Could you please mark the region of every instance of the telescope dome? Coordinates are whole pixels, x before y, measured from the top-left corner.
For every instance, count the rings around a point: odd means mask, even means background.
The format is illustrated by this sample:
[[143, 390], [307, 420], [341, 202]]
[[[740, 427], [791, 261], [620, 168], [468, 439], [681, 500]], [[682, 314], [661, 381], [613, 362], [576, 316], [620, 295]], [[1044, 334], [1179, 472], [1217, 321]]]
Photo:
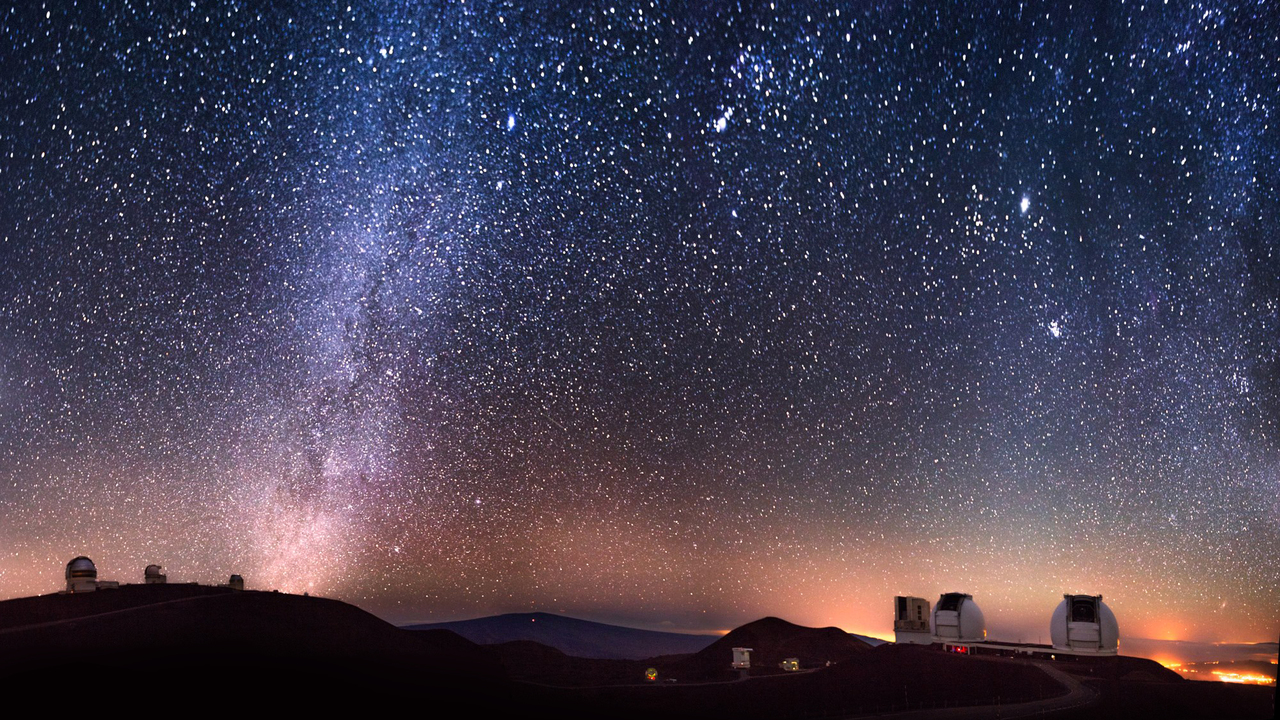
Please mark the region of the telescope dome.
[[982, 642], [986, 637], [985, 619], [981, 610], [970, 594], [961, 593], [946, 593], [941, 595], [933, 614], [933, 627], [934, 637], [939, 641]]
[[1119, 628], [1114, 612], [1102, 601], [1102, 596], [1066, 594], [1052, 614], [1050, 627], [1052, 644], [1056, 649], [1085, 653], [1114, 654], [1118, 653]]
[[90, 558], [83, 556], [77, 556], [67, 564], [65, 572], [66, 586], [66, 592], [75, 593], [90, 592], [96, 590], [98, 586], [96, 566]]
[[66, 579], [81, 578], [97, 578], [97, 573], [96, 567], [90, 558], [83, 556], [78, 556], [69, 562], [66, 567]]

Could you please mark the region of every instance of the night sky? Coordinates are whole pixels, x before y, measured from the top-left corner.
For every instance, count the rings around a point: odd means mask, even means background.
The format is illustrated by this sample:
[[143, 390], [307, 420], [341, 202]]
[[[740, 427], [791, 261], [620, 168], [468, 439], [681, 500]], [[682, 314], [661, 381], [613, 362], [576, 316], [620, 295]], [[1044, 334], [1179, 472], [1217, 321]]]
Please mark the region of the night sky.
[[94, 557], [102, 578], [139, 582], [145, 563], [161, 563], [174, 581], [224, 582], [235, 571], [251, 586], [341, 597], [394, 621], [441, 620], [534, 608], [657, 628], [721, 630], [767, 614], [860, 632], [891, 633], [893, 594], [974, 593], [994, 637], [1046, 641], [1049, 614], [1064, 592], [1102, 593], [1128, 636], [1233, 641], [1275, 640], [1280, 621], [1280, 13], [1274, 5], [1169, 2], [951, 8], [785, 3], [609, 4], [405, 3], [196, 3], [33, 4], [3, 10], [0, 33], [0, 598], [56, 591], [71, 556]]

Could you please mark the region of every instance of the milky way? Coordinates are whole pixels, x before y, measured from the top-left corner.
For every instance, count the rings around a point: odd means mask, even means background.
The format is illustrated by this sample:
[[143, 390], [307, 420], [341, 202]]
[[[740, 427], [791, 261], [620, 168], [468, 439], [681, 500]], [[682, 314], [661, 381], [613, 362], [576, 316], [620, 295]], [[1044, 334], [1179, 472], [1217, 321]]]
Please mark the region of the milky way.
[[528, 608], [687, 629], [726, 627], [765, 614], [873, 633], [889, 629], [891, 595], [973, 592], [997, 634], [1035, 634], [1065, 591], [1101, 592], [1134, 636], [1234, 640], [1275, 639], [1280, 622], [1280, 213], [1276, 100], [1280, 95], [1280, 13], [1266, 3], [946, 8], [812, 4], [496, 4], [471, 1], [426, 6], [126, 3], [10, 7], [0, 20], [0, 408], [0, 596], [55, 591], [67, 558], [88, 553], [106, 577], [132, 581], [152, 561], [178, 580], [219, 581], [238, 571], [254, 586], [343, 597], [392, 619], [444, 619]]

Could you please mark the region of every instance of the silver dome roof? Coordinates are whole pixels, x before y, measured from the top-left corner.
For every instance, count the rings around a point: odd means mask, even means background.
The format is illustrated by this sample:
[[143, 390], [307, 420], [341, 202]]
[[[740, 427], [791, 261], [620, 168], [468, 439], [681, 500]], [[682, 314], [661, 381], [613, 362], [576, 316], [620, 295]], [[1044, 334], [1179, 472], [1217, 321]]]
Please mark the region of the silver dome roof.
[[96, 567], [90, 558], [83, 556], [78, 556], [70, 561], [67, 565], [66, 570], [66, 575], [68, 578], [75, 577], [96, 577]]

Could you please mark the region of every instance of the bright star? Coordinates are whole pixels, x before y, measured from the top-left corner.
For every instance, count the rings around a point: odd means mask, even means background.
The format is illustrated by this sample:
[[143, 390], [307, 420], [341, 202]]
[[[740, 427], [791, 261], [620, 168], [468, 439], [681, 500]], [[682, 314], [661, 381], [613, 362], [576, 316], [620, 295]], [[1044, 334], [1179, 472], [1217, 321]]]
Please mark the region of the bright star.
[[1022, 214], [1026, 214], [1028, 211], [1030, 205], [1030, 201], [1029, 197], [1024, 196], [1021, 200], [1020, 206]]
[[721, 116], [715, 121], [714, 126], [715, 131], [718, 133], [724, 132], [726, 129], [729, 121], [732, 117], [734, 112], [733, 108], [727, 108]]

